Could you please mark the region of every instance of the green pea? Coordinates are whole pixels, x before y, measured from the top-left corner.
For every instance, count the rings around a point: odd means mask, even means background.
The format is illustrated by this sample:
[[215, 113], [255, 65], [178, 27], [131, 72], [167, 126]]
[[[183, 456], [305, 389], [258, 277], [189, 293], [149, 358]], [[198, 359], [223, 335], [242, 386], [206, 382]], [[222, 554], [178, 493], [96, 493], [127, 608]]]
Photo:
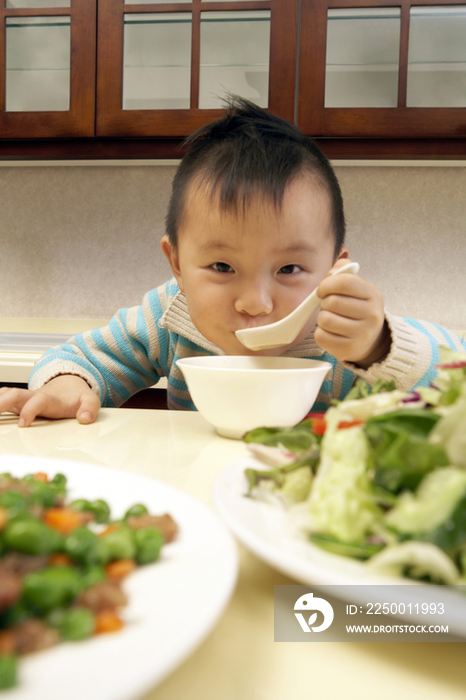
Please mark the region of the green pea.
[[71, 557], [76, 559], [85, 561], [90, 551], [96, 546], [98, 539], [97, 535], [86, 527], [82, 526], [77, 528], [66, 537], [64, 544], [65, 552]]
[[70, 641], [77, 641], [85, 639], [92, 635], [95, 629], [95, 616], [89, 609], [82, 607], [78, 607], [64, 611], [60, 624], [58, 626], [58, 630], [63, 638]]
[[110, 561], [112, 557], [111, 549], [108, 544], [104, 539], [99, 537], [97, 542], [95, 546], [88, 554], [86, 562], [88, 564], [97, 564], [104, 565]]
[[134, 558], [136, 551], [136, 547], [134, 539], [134, 532], [129, 528], [121, 527], [120, 529], [111, 532], [101, 538], [101, 539], [109, 548], [111, 560]]
[[110, 515], [110, 508], [106, 502], [102, 499], [98, 499], [90, 503], [90, 508], [92, 513], [94, 514], [95, 520], [98, 523], [104, 523], [108, 522]]
[[96, 564], [92, 564], [81, 572], [82, 579], [84, 588], [86, 588], [97, 583], [102, 582], [106, 580], [106, 574], [104, 568], [101, 566]]
[[157, 560], [160, 554], [161, 549], [165, 541], [161, 531], [154, 527], [146, 527], [135, 531], [134, 535], [137, 549], [136, 559], [139, 564], [145, 564], [153, 562]]
[[83, 588], [83, 583], [80, 574], [74, 568], [67, 566], [61, 567], [52, 567], [26, 575], [23, 580], [23, 597], [27, 606], [40, 613], [45, 613], [58, 606], [63, 606], [72, 603]]
[[63, 541], [60, 534], [40, 521], [32, 519], [20, 519], [8, 523], [3, 532], [3, 540], [6, 547], [15, 550], [28, 554], [48, 554], [57, 551], [60, 547]]
[[70, 503], [70, 507], [78, 511], [86, 510], [87, 511], [91, 511], [91, 502], [86, 499], [80, 498], [82, 499], [77, 499]]
[[148, 510], [147, 507], [142, 504], [135, 504], [127, 510], [124, 516], [125, 520], [130, 517], [135, 516], [135, 517], [139, 516], [146, 515], [148, 514]]
[[30, 617], [30, 612], [27, 608], [22, 598], [16, 601], [1, 614], [0, 621], [0, 629], [7, 629]]
[[12, 655], [0, 655], [0, 690], [2, 690], [14, 687], [17, 683], [17, 658]]
[[57, 473], [53, 478], [51, 482], [51, 483], [61, 487], [66, 487], [67, 481], [67, 477], [61, 473]]
[[48, 483], [35, 479], [29, 482], [29, 484], [31, 501], [47, 508], [55, 506], [56, 501], [56, 493], [55, 488]]
[[60, 607], [55, 607], [46, 615], [44, 619], [47, 625], [52, 627], [57, 628], [62, 624], [63, 619], [67, 609]]
[[15, 512], [9, 511], [8, 525], [13, 523], [26, 520], [31, 521], [36, 521], [36, 518], [27, 510], [20, 510]]
[[107, 544], [93, 532], [83, 526], [78, 528], [68, 535], [65, 540], [64, 545], [65, 552], [74, 559], [86, 564], [106, 564], [110, 559], [110, 551]]
[[6, 491], [0, 495], [0, 506], [9, 510], [19, 511], [26, 509], [27, 505], [27, 499], [21, 494], [17, 492], [10, 490], [12, 491]]

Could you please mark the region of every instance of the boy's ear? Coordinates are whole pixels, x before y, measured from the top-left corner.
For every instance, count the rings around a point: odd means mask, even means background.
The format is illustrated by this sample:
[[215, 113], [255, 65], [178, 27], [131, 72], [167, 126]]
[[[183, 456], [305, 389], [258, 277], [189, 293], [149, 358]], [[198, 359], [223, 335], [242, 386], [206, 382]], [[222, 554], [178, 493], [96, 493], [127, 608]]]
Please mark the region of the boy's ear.
[[336, 258], [335, 263], [336, 261], [336, 260], [349, 258], [349, 250], [347, 246], [342, 246]]
[[171, 243], [168, 236], [164, 235], [161, 240], [161, 248], [163, 253], [167, 259], [170, 265], [172, 271], [177, 281], [179, 287], [181, 291], [184, 291], [183, 287], [181, 271], [180, 272], [179, 258], [178, 253], [176, 249]]

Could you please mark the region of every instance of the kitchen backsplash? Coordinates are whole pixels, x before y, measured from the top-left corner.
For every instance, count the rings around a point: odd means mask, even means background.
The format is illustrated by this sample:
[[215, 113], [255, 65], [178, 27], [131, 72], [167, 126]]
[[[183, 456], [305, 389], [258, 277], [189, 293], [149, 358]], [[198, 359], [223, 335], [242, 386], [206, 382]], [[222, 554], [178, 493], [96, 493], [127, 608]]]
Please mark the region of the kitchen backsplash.
[[[119, 307], [139, 304], [145, 291], [167, 280], [171, 273], [159, 246], [175, 165], [123, 165], [9, 166], [3, 164], [0, 170], [1, 204], [0, 317], [81, 318], [109, 318]], [[466, 328], [466, 167], [350, 165], [337, 164], [335, 168], [343, 190], [348, 230], [347, 241], [352, 258], [361, 264], [361, 274], [378, 285], [384, 294], [387, 308], [395, 314], [429, 320], [457, 330]]]

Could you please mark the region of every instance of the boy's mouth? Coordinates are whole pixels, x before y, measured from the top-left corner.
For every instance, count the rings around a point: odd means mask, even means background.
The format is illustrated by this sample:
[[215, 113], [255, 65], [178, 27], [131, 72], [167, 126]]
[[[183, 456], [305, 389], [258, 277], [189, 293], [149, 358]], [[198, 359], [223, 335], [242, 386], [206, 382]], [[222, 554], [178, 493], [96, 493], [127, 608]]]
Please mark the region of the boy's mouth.
[[234, 333], [236, 330], [240, 330], [252, 328], [262, 327], [262, 326], [271, 324], [280, 319], [273, 319], [268, 316], [258, 319], [251, 319], [245, 323], [240, 326], [239, 328], [235, 328]]

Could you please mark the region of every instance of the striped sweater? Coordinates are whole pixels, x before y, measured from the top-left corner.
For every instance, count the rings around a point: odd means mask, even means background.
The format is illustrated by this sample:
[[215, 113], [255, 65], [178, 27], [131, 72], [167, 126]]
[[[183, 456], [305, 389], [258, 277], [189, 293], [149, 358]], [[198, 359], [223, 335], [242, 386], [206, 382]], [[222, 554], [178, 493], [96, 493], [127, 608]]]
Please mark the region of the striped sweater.
[[[75, 374], [85, 379], [100, 398], [102, 406], [118, 407], [139, 390], [156, 384], [164, 375], [168, 381], [168, 405], [170, 409], [195, 410], [182, 374], [176, 365], [176, 359], [207, 354], [220, 355], [224, 352], [201, 335], [190, 319], [185, 297], [173, 279], [147, 293], [140, 306], [122, 309], [113, 317], [107, 326], [80, 334], [70, 339], [66, 344], [50, 349], [39, 360], [32, 371], [29, 386], [35, 390], [59, 374]], [[401, 390], [409, 390], [418, 386], [428, 386], [436, 374], [435, 365], [438, 360], [438, 348], [441, 344], [460, 350], [466, 350], [466, 343], [457, 335], [431, 323], [397, 317], [386, 312], [386, 317], [391, 333], [391, 349], [385, 360], [363, 370], [349, 363], [342, 363], [317, 346], [312, 333], [299, 343], [282, 354], [286, 356], [326, 360], [333, 366], [322, 386], [312, 410], [325, 411], [331, 400], [345, 398], [358, 375], [372, 385], [378, 378], [388, 381], [393, 379]]]

